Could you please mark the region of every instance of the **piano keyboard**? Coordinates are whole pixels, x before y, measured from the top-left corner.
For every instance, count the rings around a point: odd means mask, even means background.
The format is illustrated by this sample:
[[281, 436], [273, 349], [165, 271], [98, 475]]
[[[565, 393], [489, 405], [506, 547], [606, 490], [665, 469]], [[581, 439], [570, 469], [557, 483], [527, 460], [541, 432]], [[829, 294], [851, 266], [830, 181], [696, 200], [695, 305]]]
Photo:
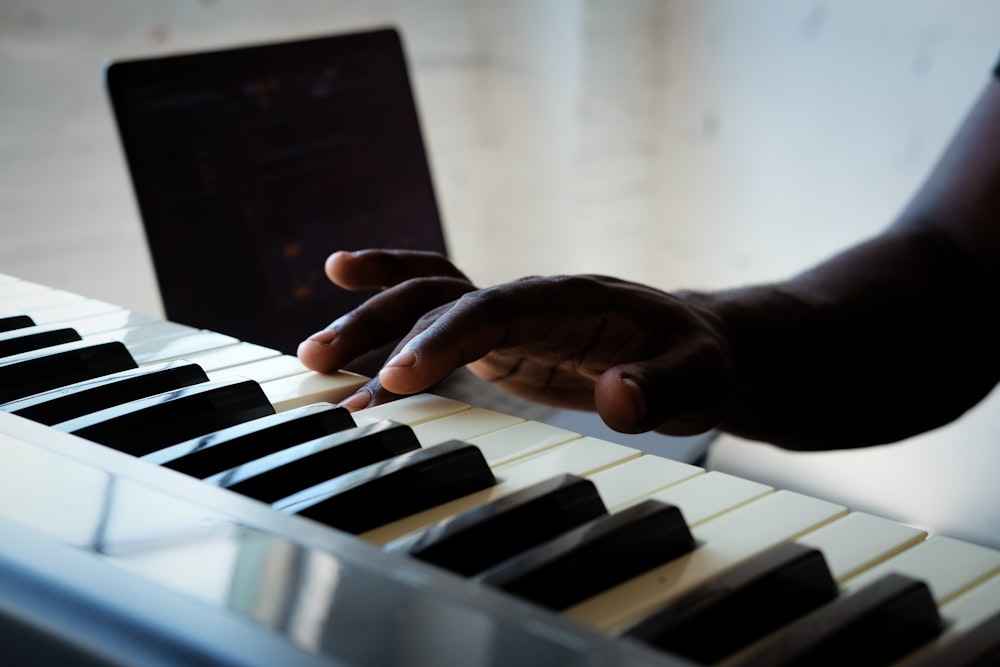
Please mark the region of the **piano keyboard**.
[[986, 665], [1000, 662], [1000, 552], [829, 503], [429, 393], [351, 414], [332, 405], [365, 383], [361, 375], [318, 375], [278, 352], [219, 334], [138, 315], [103, 302], [0, 275], [0, 636], [18, 638], [0, 651], [4, 664], [55, 657], [80, 664], [689, 665]]

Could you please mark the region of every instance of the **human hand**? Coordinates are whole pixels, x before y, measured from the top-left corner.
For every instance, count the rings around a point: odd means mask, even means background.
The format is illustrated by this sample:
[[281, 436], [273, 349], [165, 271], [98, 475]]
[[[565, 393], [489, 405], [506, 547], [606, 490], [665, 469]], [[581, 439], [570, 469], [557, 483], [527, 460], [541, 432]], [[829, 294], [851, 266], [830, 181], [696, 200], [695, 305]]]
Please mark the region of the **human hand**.
[[349, 289], [387, 288], [300, 345], [299, 355], [305, 365], [324, 372], [339, 368], [358, 354], [400, 337], [395, 353], [376, 378], [343, 404], [354, 409], [385, 402], [394, 395], [422, 392], [463, 365], [505, 391], [535, 401], [579, 410], [596, 410], [610, 427], [626, 433], [654, 429], [680, 435], [700, 432], [715, 426], [723, 416], [731, 387], [730, 350], [719, 323], [695, 299], [612, 278], [597, 276], [534, 277], [477, 290], [460, 271], [439, 255], [401, 251], [366, 251], [352, 255], [337, 253], [328, 260], [327, 273], [335, 283]]

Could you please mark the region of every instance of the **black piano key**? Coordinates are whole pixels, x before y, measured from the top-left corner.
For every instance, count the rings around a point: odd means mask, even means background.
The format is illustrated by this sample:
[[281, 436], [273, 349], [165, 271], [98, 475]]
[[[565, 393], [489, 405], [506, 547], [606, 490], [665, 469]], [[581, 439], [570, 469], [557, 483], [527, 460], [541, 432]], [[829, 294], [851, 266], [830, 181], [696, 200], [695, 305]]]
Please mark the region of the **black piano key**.
[[267, 503], [273, 503], [304, 489], [312, 487], [327, 480], [420, 448], [420, 444], [410, 426], [385, 420], [340, 432], [284, 449], [220, 474], [209, 477], [206, 481]]
[[68, 385], [0, 405], [0, 409], [43, 424], [52, 425], [135, 400], [208, 381], [208, 377], [199, 365], [183, 361], [174, 361], [163, 364], [124, 371]]
[[55, 428], [136, 456], [141, 456], [164, 447], [275, 412], [257, 382], [240, 378], [233, 379], [199, 384], [110, 408], [88, 415], [54, 425]]
[[756, 556], [726, 572], [664, 607], [626, 631], [625, 635], [702, 664], [714, 663], [837, 597], [838, 587], [820, 550], [793, 543], [785, 543]]
[[29, 316], [23, 315], [0, 317], [0, 332], [4, 332], [16, 329], [25, 328], [35, 326], [35, 321]]
[[607, 510], [593, 482], [573, 475], [565, 474], [539, 483], [445, 520], [425, 530], [407, 550], [412, 556], [465, 576], [472, 576], [591, 520], [607, 514]]
[[941, 648], [911, 664], [910, 667], [997, 667], [1000, 663], [1000, 611], [996, 613], [958, 637], [951, 640]]
[[483, 582], [553, 610], [561, 610], [692, 550], [696, 544], [678, 508], [655, 500], [649, 500], [611, 515], [594, 520], [488, 570], [480, 577]]
[[23, 353], [39, 350], [61, 344], [75, 342], [83, 339], [78, 332], [71, 328], [52, 326], [42, 326], [14, 330], [0, 333], [0, 359]]
[[940, 633], [942, 625], [936, 605], [928, 588], [923, 582], [899, 574], [890, 574], [857, 591], [811, 613], [786, 628], [744, 658], [735, 663], [741, 667], [861, 667], [889, 665], [932, 639]]
[[137, 367], [136, 363], [122, 342], [89, 343], [85, 341], [55, 345], [42, 351], [27, 352], [0, 360], [0, 403], [5, 403], [66, 385]]
[[497, 482], [479, 449], [466, 443], [451, 440], [444, 443], [414, 451], [338, 477], [295, 494], [273, 504], [275, 509], [308, 517], [338, 529], [355, 534], [360, 534], [391, 522], [492, 486]]
[[202, 479], [223, 472], [293, 445], [312, 440], [356, 426], [351, 414], [346, 409], [327, 403], [310, 405], [246, 422], [197, 438], [176, 444], [143, 456], [143, 460], [179, 471]]

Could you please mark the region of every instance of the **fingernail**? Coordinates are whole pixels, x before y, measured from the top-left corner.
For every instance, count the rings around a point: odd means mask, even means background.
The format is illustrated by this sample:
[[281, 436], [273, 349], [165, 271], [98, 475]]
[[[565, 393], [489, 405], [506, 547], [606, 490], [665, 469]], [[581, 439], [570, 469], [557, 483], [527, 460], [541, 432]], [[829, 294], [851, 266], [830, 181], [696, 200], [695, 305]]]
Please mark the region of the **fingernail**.
[[324, 345], [328, 345], [336, 339], [337, 335], [337, 331], [334, 329], [326, 329], [309, 336], [308, 340]]
[[417, 355], [412, 351], [408, 350], [404, 350], [388, 361], [385, 365], [386, 368], [410, 368], [416, 365], [417, 359]]
[[352, 412], [366, 408], [370, 402], [372, 397], [371, 391], [367, 388], [363, 388], [338, 404], [343, 407]]
[[625, 388], [636, 414], [635, 415], [637, 421], [644, 417], [647, 407], [644, 393], [637, 383], [632, 378], [622, 376], [619, 380]]

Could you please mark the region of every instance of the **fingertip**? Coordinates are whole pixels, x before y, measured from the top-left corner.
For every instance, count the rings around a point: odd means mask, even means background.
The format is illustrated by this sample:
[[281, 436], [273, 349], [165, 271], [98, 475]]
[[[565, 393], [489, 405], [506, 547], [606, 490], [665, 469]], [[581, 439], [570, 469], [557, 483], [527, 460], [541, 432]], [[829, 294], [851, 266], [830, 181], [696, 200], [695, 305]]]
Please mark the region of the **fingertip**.
[[413, 375], [411, 367], [396, 367], [384, 366], [380, 371], [378, 375], [379, 382], [384, 388], [393, 393], [400, 394], [410, 394], [418, 392], [425, 388], [414, 381]]
[[353, 394], [339, 403], [338, 405], [346, 409], [350, 412], [354, 412], [368, 407], [372, 400], [373, 396], [373, 392], [368, 387], [363, 387]]
[[393, 393], [400, 394], [412, 394], [426, 389], [440, 378], [428, 378], [428, 373], [434, 370], [425, 363], [420, 365], [421, 358], [415, 350], [407, 349], [390, 358], [379, 372], [379, 381], [382, 387]]
[[345, 265], [355, 256], [351, 252], [340, 250], [330, 254], [326, 260], [324, 265], [324, 269], [327, 276], [332, 282], [339, 284]]
[[330, 344], [336, 337], [336, 332], [331, 330], [316, 333], [300, 343], [296, 351], [297, 358], [305, 367], [318, 372], [329, 373], [338, 370], [335, 366]]
[[595, 403], [598, 413], [609, 427], [622, 433], [637, 433], [643, 430], [642, 425], [647, 409], [647, 405], [645, 393], [635, 380], [611, 370], [602, 375], [595, 389]]

